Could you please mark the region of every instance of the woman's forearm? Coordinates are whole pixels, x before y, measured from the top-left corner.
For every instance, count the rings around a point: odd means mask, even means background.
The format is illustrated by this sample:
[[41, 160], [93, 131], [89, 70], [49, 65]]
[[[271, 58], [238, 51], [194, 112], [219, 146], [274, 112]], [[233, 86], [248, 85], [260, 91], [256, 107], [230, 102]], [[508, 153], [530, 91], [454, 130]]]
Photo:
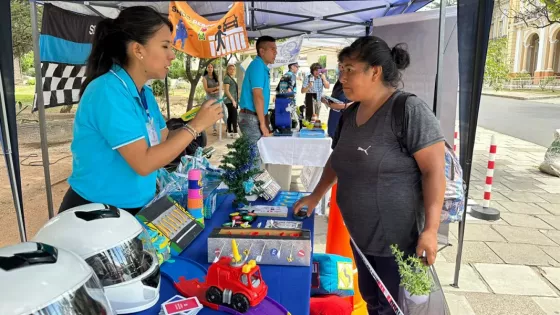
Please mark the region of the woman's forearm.
[[328, 191], [337, 181], [337, 177], [335, 172], [331, 165], [331, 159], [330, 156], [323, 169], [322, 175], [320, 180], [312, 194], [321, 199]]
[[425, 214], [425, 224], [424, 231], [437, 233], [439, 227], [445, 192], [446, 178], [443, 169], [424, 174], [422, 179]]

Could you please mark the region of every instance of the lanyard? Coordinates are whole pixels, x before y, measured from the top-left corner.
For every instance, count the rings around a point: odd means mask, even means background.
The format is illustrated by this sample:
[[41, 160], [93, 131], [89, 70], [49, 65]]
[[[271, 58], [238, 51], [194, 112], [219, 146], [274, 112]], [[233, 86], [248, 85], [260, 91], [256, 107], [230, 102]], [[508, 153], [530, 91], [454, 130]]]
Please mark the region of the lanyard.
[[142, 105], [146, 112], [149, 121], [150, 120], [151, 122], [151, 117], [149, 111], [149, 110], [146, 99], [144, 91], [144, 87], [140, 93], [139, 92]]
[[[151, 118], [148, 107], [144, 91], [144, 88], [142, 88], [142, 89], [139, 93], [142, 107], [144, 108], [148, 118], [148, 122], [149, 120], [151, 123]], [[126, 89], [130, 92], [126, 83], [122, 78], [118, 76], [116, 72], [112, 70], [109, 71], [114, 75], [122, 82]]]

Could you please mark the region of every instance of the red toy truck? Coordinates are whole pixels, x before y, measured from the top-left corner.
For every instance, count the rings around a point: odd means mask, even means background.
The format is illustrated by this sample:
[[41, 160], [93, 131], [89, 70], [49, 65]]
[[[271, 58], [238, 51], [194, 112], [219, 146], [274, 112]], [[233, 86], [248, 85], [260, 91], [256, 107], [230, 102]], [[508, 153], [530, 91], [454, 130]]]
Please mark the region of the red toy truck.
[[210, 265], [205, 281], [201, 283], [198, 279], [188, 280], [182, 278], [175, 285], [179, 292], [187, 296], [196, 296], [202, 304], [211, 308], [216, 309], [221, 304], [229, 305], [238, 312], [243, 313], [247, 312], [250, 307], [255, 307], [264, 300], [268, 292], [268, 288], [261, 276], [260, 268], [253, 259], [247, 263], [242, 262], [237, 250], [237, 246], [233, 246], [234, 250], [234, 258], [226, 256], [221, 257], [219, 261]]

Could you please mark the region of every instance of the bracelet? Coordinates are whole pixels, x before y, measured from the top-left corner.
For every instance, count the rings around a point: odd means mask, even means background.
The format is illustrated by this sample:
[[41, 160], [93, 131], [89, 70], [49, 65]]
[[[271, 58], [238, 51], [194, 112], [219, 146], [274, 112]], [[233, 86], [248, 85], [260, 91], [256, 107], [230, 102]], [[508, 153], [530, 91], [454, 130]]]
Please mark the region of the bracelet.
[[199, 137], [200, 135], [193, 127], [188, 124], [185, 124], [183, 128], [184, 129], [188, 131], [195, 139]]

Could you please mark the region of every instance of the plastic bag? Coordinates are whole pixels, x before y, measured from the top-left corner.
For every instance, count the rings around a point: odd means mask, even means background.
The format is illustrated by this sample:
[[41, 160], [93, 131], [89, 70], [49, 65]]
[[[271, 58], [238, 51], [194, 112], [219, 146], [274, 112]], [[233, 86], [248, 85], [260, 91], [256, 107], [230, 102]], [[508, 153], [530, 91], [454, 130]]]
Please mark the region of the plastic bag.
[[443, 291], [440, 284], [433, 267], [430, 267], [428, 274], [432, 280], [432, 284], [433, 284], [431, 292], [427, 295], [418, 296], [416, 295], [411, 295], [405, 288], [401, 286], [399, 291], [398, 304], [404, 314], [409, 315], [448, 315], [447, 306]]
[[541, 164], [539, 168], [542, 172], [552, 175], [560, 177], [560, 129], [556, 129], [554, 137], [554, 140], [551, 145], [546, 152], [544, 160]]

